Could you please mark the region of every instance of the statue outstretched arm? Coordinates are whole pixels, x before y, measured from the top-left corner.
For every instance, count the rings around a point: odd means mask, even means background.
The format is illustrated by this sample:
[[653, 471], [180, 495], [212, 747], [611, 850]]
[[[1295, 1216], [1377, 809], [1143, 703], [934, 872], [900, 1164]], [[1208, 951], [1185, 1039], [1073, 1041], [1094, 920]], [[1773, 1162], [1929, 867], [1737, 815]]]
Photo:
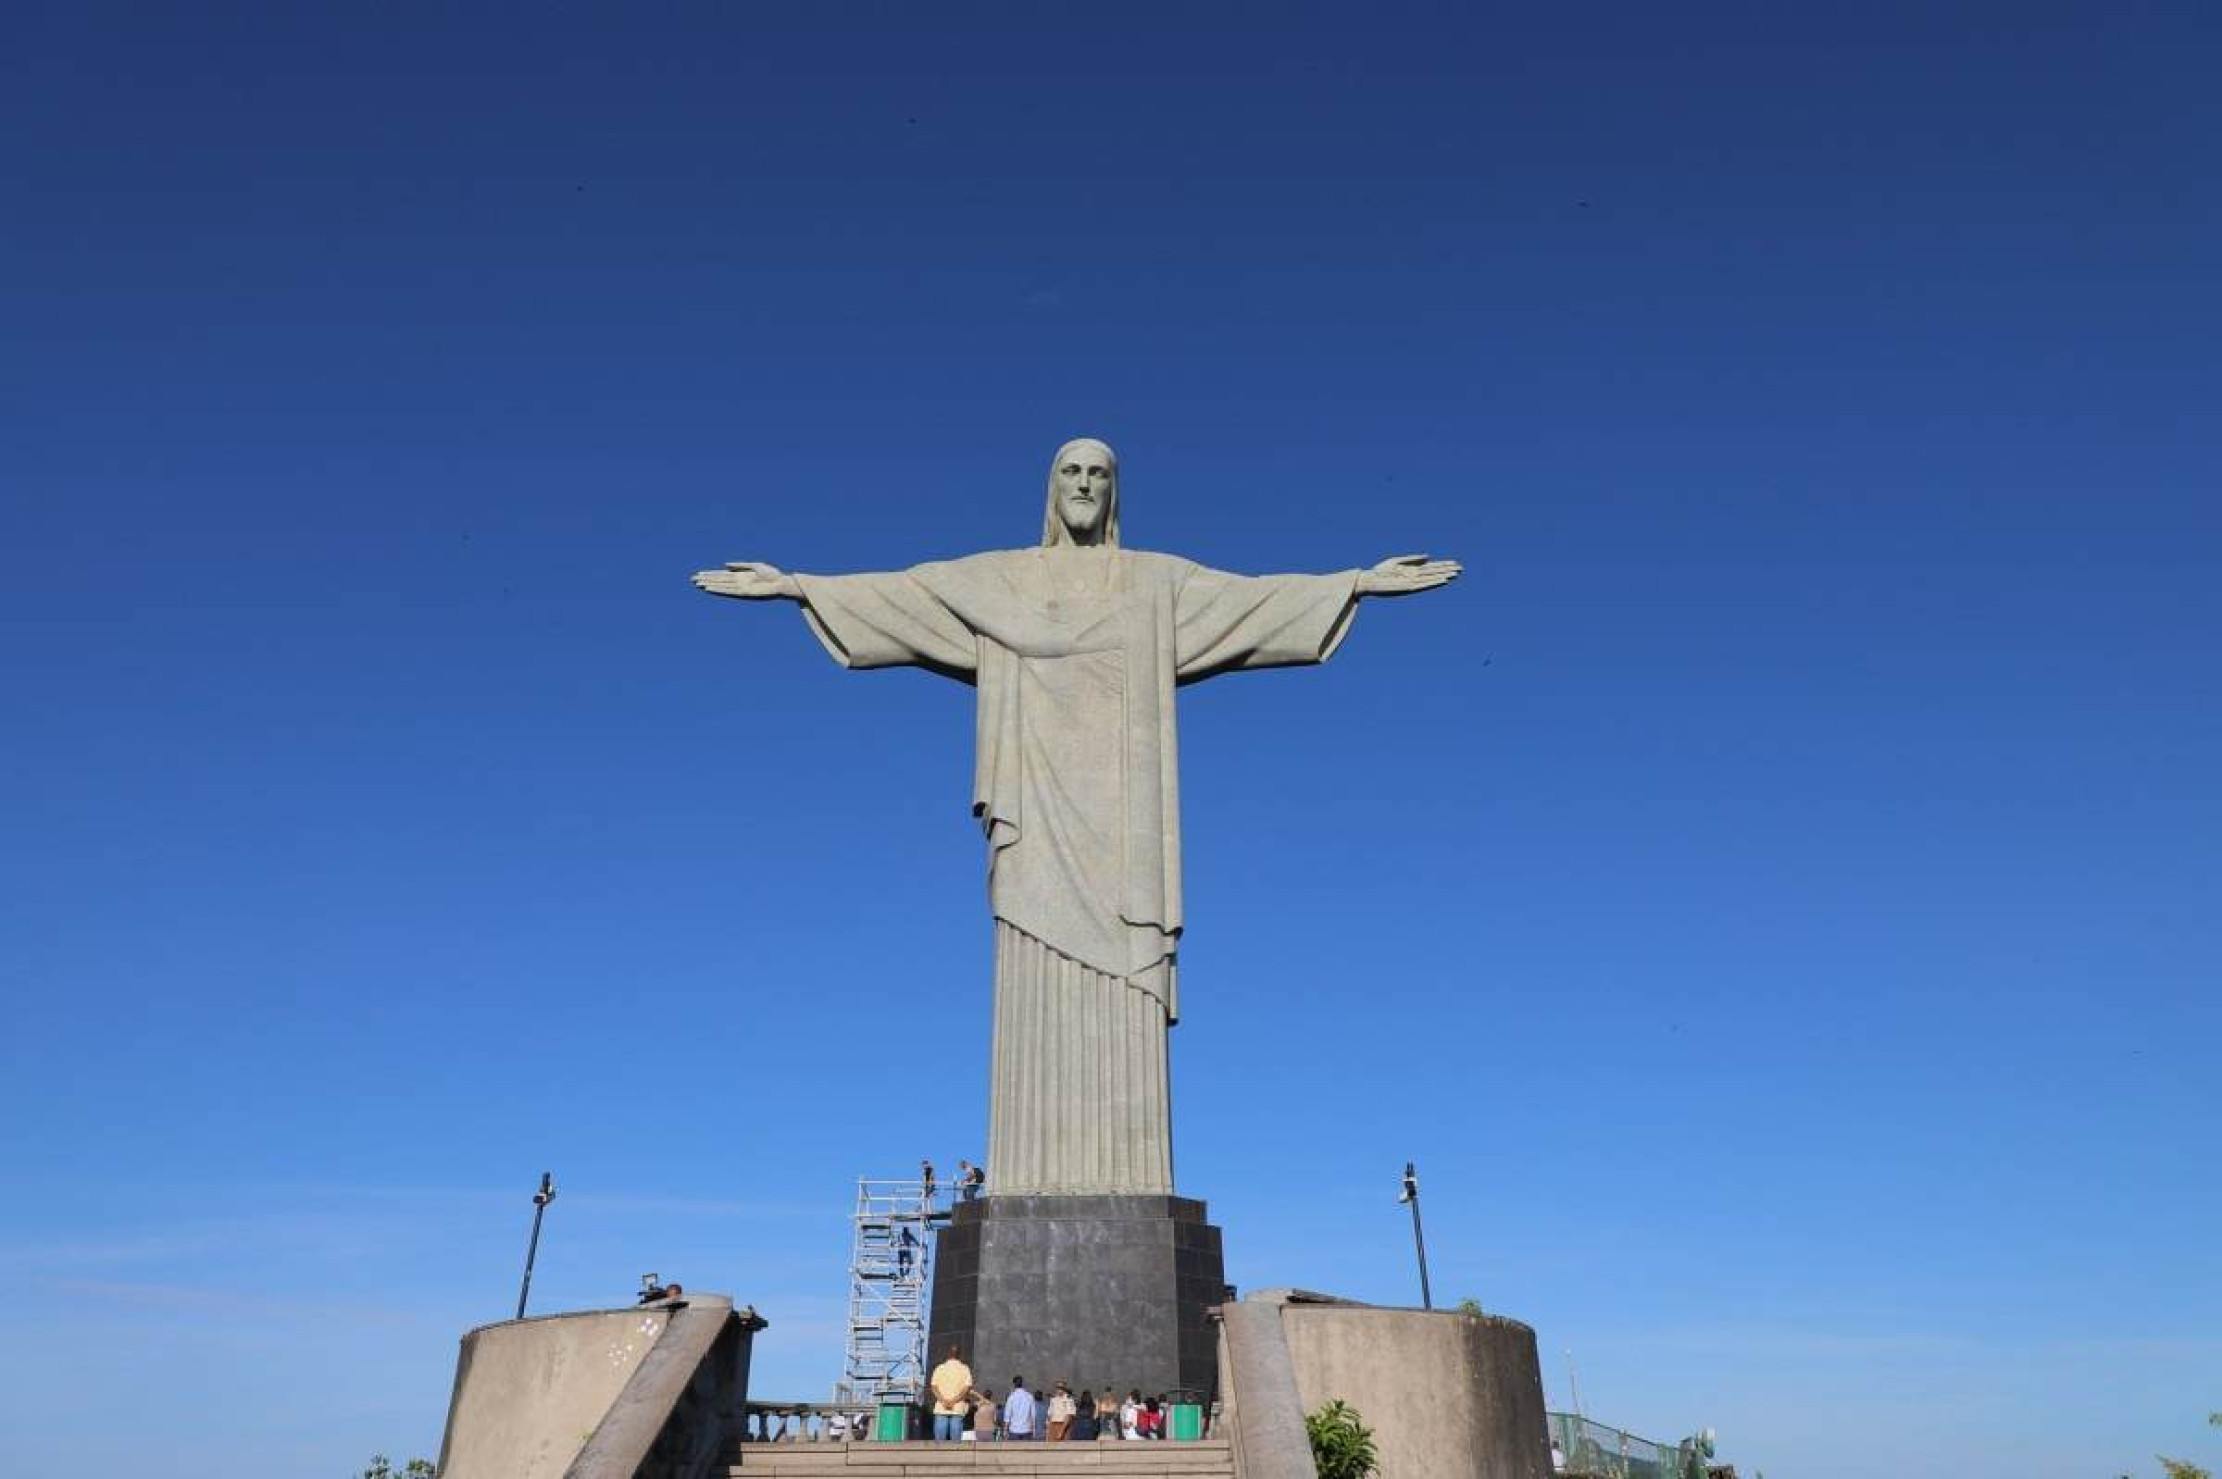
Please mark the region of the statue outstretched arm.
[[803, 599], [802, 587], [796, 577], [765, 562], [728, 562], [723, 569], [698, 571], [692, 577], [692, 584], [709, 594], [746, 600], [786, 599], [799, 601]]
[[1360, 596], [1401, 596], [1435, 588], [1455, 580], [1462, 572], [1462, 566], [1456, 560], [1435, 560], [1424, 554], [1391, 557], [1360, 573], [1357, 580], [1356, 593]]
[[1331, 656], [1347, 633], [1359, 599], [1366, 596], [1400, 596], [1435, 588], [1456, 578], [1462, 568], [1454, 561], [1409, 554], [1385, 560], [1369, 569], [1328, 575], [1239, 576], [1199, 566], [1189, 569], [1177, 593], [1176, 679], [1186, 684], [1228, 672], [1322, 662]]
[[1228, 672], [1323, 662], [1339, 647], [1356, 609], [1361, 572], [1347, 570], [1336, 574], [1244, 576], [1195, 565], [1183, 577], [1175, 597], [1175, 680], [1185, 685]]
[[978, 661], [975, 637], [956, 612], [912, 571], [825, 576], [789, 573], [767, 563], [742, 561], [693, 574], [693, 585], [710, 594], [744, 600], [791, 600], [801, 605], [807, 624], [836, 661], [849, 668], [915, 666], [970, 682]]

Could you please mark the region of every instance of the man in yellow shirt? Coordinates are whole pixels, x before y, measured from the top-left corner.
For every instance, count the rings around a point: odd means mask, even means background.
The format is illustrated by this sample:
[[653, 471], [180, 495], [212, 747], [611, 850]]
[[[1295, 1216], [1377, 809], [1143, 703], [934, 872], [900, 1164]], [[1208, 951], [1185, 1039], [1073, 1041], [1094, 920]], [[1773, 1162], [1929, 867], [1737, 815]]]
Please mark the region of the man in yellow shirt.
[[959, 1441], [973, 1387], [972, 1373], [962, 1360], [957, 1346], [951, 1345], [945, 1360], [933, 1369], [928, 1385], [933, 1397], [933, 1441]]

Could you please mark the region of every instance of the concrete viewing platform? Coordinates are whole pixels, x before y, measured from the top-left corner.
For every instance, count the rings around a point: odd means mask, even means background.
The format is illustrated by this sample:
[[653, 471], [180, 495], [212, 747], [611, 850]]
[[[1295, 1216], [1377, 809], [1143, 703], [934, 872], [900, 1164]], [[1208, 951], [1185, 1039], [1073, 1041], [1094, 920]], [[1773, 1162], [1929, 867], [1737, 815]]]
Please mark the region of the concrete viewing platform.
[[749, 1420], [866, 1415], [858, 1404], [751, 1401], [747, 1394], [750, 1352], [763, 1317], [719, 1294], [654, 1307], [571, 1312], [480, 1327], [463, 1338], [440, 1470], [446, 1479], [965, 1479], [1317, 1479], [1305, 1416], [1330, 1400], [1351, 1404], [1376, 1434], [1380, 1479], [1553, 1479], [1549, 1432], [1532, 1329], [1499, 1315], [1370, 1306], [1310, 1291], [1277, 1288], [1218, 1305], [1220, 1396], [1209, 1438], [1188, 1441], [879, 1442], [794, 1435], [751, 1442]]

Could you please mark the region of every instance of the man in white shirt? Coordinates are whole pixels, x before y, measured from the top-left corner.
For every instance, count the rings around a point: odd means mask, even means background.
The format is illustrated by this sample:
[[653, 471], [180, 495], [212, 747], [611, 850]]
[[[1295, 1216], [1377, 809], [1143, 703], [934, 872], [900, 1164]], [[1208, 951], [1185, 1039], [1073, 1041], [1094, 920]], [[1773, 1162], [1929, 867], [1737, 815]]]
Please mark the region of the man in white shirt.
[[1008, 1437], [1015, 1441], [1031, 1440], [1038, 1436], [1038, 1403], [1033, 1393], [1025, 1388], [1023, 1376], [1013, 1376], [1012, 1390], [1005, 1404], [1005, 1420]]

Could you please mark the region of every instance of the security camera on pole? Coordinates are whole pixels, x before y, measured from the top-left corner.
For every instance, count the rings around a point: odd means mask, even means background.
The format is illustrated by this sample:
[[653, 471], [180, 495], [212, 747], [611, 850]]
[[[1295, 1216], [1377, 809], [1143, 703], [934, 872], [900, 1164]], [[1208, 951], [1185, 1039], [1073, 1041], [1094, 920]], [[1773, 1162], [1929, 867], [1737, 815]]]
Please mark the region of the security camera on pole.
[[1405, 1167], [1398, 1202], [1410, 1205], [1424, 1310], [1432, 1310], [1432, 1304], [1419, 1201], [1419, 1189], [1414, 1162], [1408, 1161]]
[[516, 1319], [524, 1319], [545, 1209], [555, 1198], [556, 1192], [551, 1173], [544, 1172], [538, 1189], [533, 1196], [535, 1212], [517, 1308]]

